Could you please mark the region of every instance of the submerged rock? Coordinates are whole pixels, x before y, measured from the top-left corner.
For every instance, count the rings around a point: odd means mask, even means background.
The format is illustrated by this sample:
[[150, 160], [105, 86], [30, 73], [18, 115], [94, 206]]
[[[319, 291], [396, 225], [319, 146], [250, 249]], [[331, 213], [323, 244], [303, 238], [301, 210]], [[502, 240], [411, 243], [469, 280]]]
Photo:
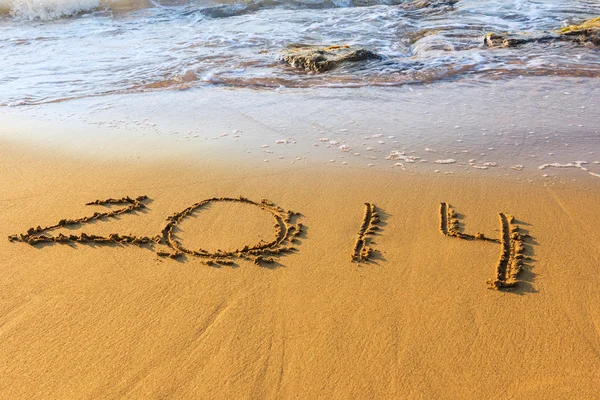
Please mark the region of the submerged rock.
[[490, 33], [484, 36], [484, 44], [489, 47], [496, 48], [504, 48], [515, 47], [526, 44], [533, 43], [546, 43], [558, 41], [562, 39], [560, 35], [547, 32], [539, 34], [507, 35], [503, 35], [494, 33]]
[[495, 33], [490, 33], [484, 36], [484, 44], [489, 47], [496, 48], [504, 48], [515, 47], [526, 44], [530, 44], [562, 42], [573, 42], [583, 44], [590, 44], [600, 46], [600, 17], [583, 22], [582, 24], [568, 26], [555, 32], [545, 32], [530, 34], [520, 34], [514, 35], [508, 34], [504, 35]]
[[362, 48], [354, 49], [348, 46], [331, 46], [329, 47], [305, 47], [288, 50], [281, 60], [283, 63], [295, 68], [320, 73], [334, 69], [345, 63], [381, 59], [381, 56], [369, 50]]
[[410, 7], [415, 8], [437, 8], [447, 6], [454, 6], [459, 0], [415, 0], [407, 5]]

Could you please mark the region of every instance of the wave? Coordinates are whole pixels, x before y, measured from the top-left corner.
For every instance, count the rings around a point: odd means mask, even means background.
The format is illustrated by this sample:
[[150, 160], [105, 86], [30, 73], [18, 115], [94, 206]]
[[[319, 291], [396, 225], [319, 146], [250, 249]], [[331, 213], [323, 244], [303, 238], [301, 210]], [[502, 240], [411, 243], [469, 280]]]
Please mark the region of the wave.
[[[482, 82], [528, 76], [558, 76], [600, 78], [600, 60], [597, 49], [566, 42], [549, 45], [528, 45], [504, 49], [484, 48], [483, 37], [488, 32], [545, 32], [600, 15], [600, 2], [595, 0], [496, 0], [489, 2], [478, 0], [345, 0], [0, 0], [0, 4], [15, 17], [0, 17], [0, 106], [35, 104], [101, 95], [162, 90], [181, 90], [212, 85], [268, 90], [276, 88], [392, 86], [462, 80]], [[327, 47], [333, 45], [346, 45], [370, 50], [382, 56], [380, 60], [347, 65], [319, 75], [296, 70], [281, 63], [281, 57], [294, 47], [307, 46]], [[74, 15], [84, 15], [47, 22], [38, 21]]]
[[378, 5], [398, 5], [410, 10], [415, 10], [427, 8], [435, 9], [453, 6], [459, 0], [0, 0], [0, 14], [9, 14], [20, 20], [34, 20], [49, 21], [61, 18], [73, 16], [99, 9], [107, 9], [112, 11], [121, 12], [153, 7], [188, 6], [188, 10], [199, 12], [208, 17], [218, 18], [244, 14], [266, 8], [285, 6], [314, 9], [360, 7], [366, 7]]
[[14, 17], [23, 20], [35, 20], [48, 21], [76, 15], [81, 13], [103, 8], [107, 8], [117, 11], [139, 9], [153, 4], [148, 0], [0, 0], [0, 14], [9, 14]]

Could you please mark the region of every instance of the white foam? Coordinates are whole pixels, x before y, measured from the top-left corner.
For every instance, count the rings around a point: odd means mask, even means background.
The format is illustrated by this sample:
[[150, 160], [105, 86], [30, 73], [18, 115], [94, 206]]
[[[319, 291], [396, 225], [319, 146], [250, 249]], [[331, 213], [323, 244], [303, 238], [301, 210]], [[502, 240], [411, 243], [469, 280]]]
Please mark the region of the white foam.
[[446, 159], [442, 160], [437, 160], [432, 163], [439, 164], [452, 164], [456, 163], [456, 160], [454, 159]]
[[[79, 13], [105, 7], [118, 10], [126, 10], [152, 6], [152, 0], [0, 0], [0, 12], [8, 12], [13, 16], [20, 19], [31, 20], [42, 20], [46, 21], [75, 15]], [[188, 73], [181, 76], [182, 81], [197, 80], [196, 75]]]
[[420, 160], [421, 157], [413, 156], [406, 156], [403, 152], [393, 151], [390, 155], [386, 157], [386, 160], [392, 160], [403, 161], [409, 163], [414, 163], [419, 160]]
[[554, 163], [544, 164], [538, 167], [541, 170], [543, 170], [550, 167], [559, 168], [578, 168], [587, 171], [587, 169], [582, 165], [587, 164], [589, 163], [585, 161], [573, 161], [575, 162], [562, 164], [560, 163]]
[[576, 168], [586, 172], [590, 175], [596, 177], [600, 177], [600, 174], [595, 173], [588, 170], [588, 168], [584, 167], [585, 164], [589, 164], [588, 162], [584, 161], [573, 161], [575, 162], [560, 164], [562, 163], [556, 163], [544, 164], [538, 167], [541, 170], [543, 170], [550, 167], [557, 168]]
[[40, 20], [51, 20], [67, 16], [71, 16], [84, 11], [89, 11], [100, 7], [100, 0], [0, 0], [0, 10], [7, 10], [12, 15], [18, 18], [29, 20], [39, 19]]

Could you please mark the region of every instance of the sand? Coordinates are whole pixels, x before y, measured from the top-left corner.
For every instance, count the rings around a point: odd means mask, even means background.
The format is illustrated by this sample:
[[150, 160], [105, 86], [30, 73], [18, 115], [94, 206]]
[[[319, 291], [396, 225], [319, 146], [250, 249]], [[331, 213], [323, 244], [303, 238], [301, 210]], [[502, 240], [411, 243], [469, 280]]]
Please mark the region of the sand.
[[[600, 192], [595, 180], [551, 187], [483, 176], [419, 174], [338, 165], [249, 163], [242, 159], [175, 158], [156, 160], [78, 156], [50, 149], [50, 141], [34, 147], [3, 139], [0, 146], [0, 377], [0, 399], [153, 398], [499, 398], [597, 398], [600, 391], [600, 232]], [[96, 221], [61, 231], [66, 234], [128, 234], [151, 237], [161, 234], [167, 217], [207, 198], [243, 196], [259, 203], [263, 198], [298, 214], [304, 229], [291, 253], [277, 255], [273, 264], [255, 265], [251, 259], [235, 258], [235, 265], [205, 265], [202, 258], [186, 255], [173, 260], [156, 255], [165, 246], [72, 243], [31, 245], [7, 240], [8, 235], [25, 233], [28, 228], [105, 211], [103, 206], [85, 206], [90, 200], [147, 195], [146, 207], [107, 221]], [[276, 232], [271, 216], [259, 207], [237, 203], [216, 203], [183, 219], [176, 235], [189, 248], [230, 250], [272, 239]], [[501, 240], [498, 212], [512, 214], [526, 237], [524, 267], [513, 290], [490, 290], [486, 281], [494, 277], [502, 249], [499, 243], [450, 237], [440, 233], [440, 202], [447, 202], [457, 214], [460, 232]], [[366, 202], [374, 204], [381, 220], [369, 244], [374, 251], [369, 262], [352, 262], [353, 251], [363, 220]]]

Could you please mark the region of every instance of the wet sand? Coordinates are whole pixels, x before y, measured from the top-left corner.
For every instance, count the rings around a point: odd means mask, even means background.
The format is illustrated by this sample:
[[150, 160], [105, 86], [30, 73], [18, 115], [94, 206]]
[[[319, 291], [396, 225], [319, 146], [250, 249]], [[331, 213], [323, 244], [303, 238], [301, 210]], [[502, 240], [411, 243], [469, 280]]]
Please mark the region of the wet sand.
[[[218, 154], [183, 152], [160, 156], [160, 146], [105, 158], [111, 147], [99, 141], [84, 152], [55, 148], [61, 139], [39, 136], [35, 144], [5, 132], [0, 147], [0, 252], [2, 259], [0, 286], [0, 397], [8, 398], [400, 398], [595, 398], [600, 390], [599, 232], [600, 194], [595, 178], [580, 181], [581, 171], [563, 171], [566, 184], [549, 185], [542, 179], [533, 183], [489, 175], [412, 173], [395, 169], [311, 162], [253, 162], [262, 155], [222, 157]], [[206, 258], [185, 254], [173, 260], [156, 253], [174, 250], [164, 243], [135, 244], [82, 242], [30, 244], [9, 241], [7, 236], [108, 210], [100, 205], [84, 205], [98, 199], [145, 196], [144, 207], [118, 216], [65, 227], [47, 234], [107, 236], [114, 233], [154, 238], [168, 223], [167, 218], [206, 198], [242, 196], [260, 204], [262, 198], [296, 213], [303, 230], [286, 254], [275, 254], [273, 263], [254, 263], [253, 259], [232, 256], [233, 265], [206, 265]], [[190, 250], [201, 247], [215, 253], [273, 240], [278, 228], [259, 205], [219, 202], [191, 212], [174, 229], [174, 237]], [[498, 213], [512, 214], [523, 235], [523, 270], [512, 290], [492, 290], [487, 282], [496, 276], [503, 234]], [[367, 261], [357, 262], [352, 259], [365, 214], [365, 202], [374, 204], [379, 220], [368, 245], [374, 250]], [[439, 205], [445, 201], [455, 211], [458, 231], [472, 236], [479, 232], [496, 241], [466, 240], [441, 233]]]
[[227, 160], [229, 165], [254, 166], [266, 163], [274, 168], [289, 166], [322, 166], [327, 171], [341, 166], [352, 168], [396, 169], [399, 174], [452, 174], [502, 178], [512, 181], [538, 182], [542, 185], [563, 185], [575, 179], [584, 183], [600, 182], [600, 128], [596, 122], [600, 119], [600, 86], [595, 79], [525, 78], [477, 84], [449, 82], [437, 85], [391, 88], [333, 89], [259, 91], [218, 88], [177, 92], [156, 92], [85, 99], [36, 106], [0, 107], [0, 139], [66, 154], [75, 158], [105, 162], [109, 160], [154, 161], [213, 159]]

